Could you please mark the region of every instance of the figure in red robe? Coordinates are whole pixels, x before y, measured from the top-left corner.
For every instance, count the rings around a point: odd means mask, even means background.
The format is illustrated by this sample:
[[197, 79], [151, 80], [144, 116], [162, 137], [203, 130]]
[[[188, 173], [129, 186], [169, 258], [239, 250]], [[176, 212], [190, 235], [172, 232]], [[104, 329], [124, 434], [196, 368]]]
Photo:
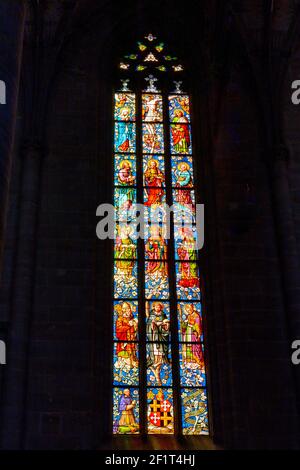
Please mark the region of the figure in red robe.
[[132, 308], [129, 302], [124, 302], [116, 306], [116, 310], [118, 315], [116, 323], [116, 338], [120, 341], [117, 345], [117, 350], [116, 350], [118, 358], [124, 358], [132, 367], [136, 367], [137, 363], [136, 348], [136, 344], [129, 341], [137, 341], [137, 331], [138, 327], [137, 322], [133, 317]]
[[163, 191], [162, 187], [164, 180], [164, 176], [162, 172], [159, 168], [157, 160], [151, 159], [148, 163], [147, 168], [145, 172], [145, 185], [148, 186], [147, 190], [147, 194], [148, 198], [145, 202], [145, 206], [151, 206], [156, 204], [160, 204], [162, 201]]

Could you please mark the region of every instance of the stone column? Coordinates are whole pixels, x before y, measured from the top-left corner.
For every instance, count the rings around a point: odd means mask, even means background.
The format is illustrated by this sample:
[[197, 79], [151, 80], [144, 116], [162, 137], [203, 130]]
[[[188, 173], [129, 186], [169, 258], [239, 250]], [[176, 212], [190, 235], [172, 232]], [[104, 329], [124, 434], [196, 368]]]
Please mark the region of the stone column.
[[16, 120], [20, 70], [22, 55], [25, 14], [25, 2], [22, 0], [2, 0], [0, 3], [0, 268], [3, 249], [4, 231], [9, 181], [10, 177], [12, 148], [13, 143]]
[[[290, 191], [288, 170], [289, 150], [284, 146], [279, 145], [272, 151], [273, 159], [270, 163], [270, 181], [274, 219], [278, 243], [278, 251], [281, 273], [284, 299], [286, 314], [286, 326], [288, 337], [290, 343], [287, 347], [287, 351], [292, 355], [292, 351], [291, 346], [293, 341], [300, 338], [300, 320], [299, 316], [300, 306], [300, 270], [296, 236], [295, 231], [293, 211]], [[300, 413], [300, 369], [291, 365], [295, 383], [298, 413]]]
[[25, 430], [25, 409], [28, 374], [28, 359], [30, 344], [30, 333], [33, 310], [33, 295], [36, 257], [37, 231], [40, 195], [41, 164], [44, 151], [41, 146], [29, 144], [24, 147], [21, 155], [22, 161], [21, 201], [19, 227], [20, 227], [17, 250], [17, 256], [15, 268], [14, 291], [12, 302], [11, 325], [8, 337], [7, 365], [5, 371], [3, 389], [3, 397], [1, 423], [0, 448], [7, 449], [20, 449], [24, 446]]

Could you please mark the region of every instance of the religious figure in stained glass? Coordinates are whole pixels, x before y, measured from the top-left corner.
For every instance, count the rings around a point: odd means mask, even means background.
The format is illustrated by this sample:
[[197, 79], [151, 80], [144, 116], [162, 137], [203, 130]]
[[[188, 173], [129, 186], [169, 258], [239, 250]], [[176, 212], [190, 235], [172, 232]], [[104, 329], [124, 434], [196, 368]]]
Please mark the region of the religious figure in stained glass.
[[197, 265], [197, 254], [195, 248], [195, 242], [194, 235], [191, 229], [187, 227], [181, 228], [181, 241], [178, 245], [177, 251], [179, 259], [182, 261], [179, 266], [180, 278], [178, 282], [179, 286], [184, 287], [199, 287], [199, 279]]
[[131, 186], [135, 184], [135, 176], [133, 175], [132, 168], [132, 163], [130, 160], [124, 159], [120, 164], [120, 168], [118, 174], [118, 184], [122, 185], [123, 186]]
[[120, 185], [129, 186], [134, 186], [136, 183], [136, 159], [134, 154], [115, 154], [115, 176], [114, 180], [116, 186]]
[[[151, 225], [149, 229], [150, 235], [146, 242], [145, 247], [145, 254], [147, 259], [152, 260], [160, 260], [165, 261], [167, 258], [167, 245], [165, 240], [162, 234], [162, 228], [158, 225]], [[151, 272], [152, 267], [150, 261], [148, 264], [148, 268]], [[157, 270], [157, 263], [156, 262], [152, 269]]]
[[135, 152], [135, 124], [131, 122], [128, 122], [129, 118], [129, 113], [125, 110], [122, 115], [122, 121], [116, 122], [115, 145], [115, 150], [118, 152]]
[[122, 225], [122, 224], [118, 226], [118, 234], [116, 238], [115, 249], [115, 257], [121, 260], [117, 262], [117, 267], [126, 271], [132, 268], [132, 265], [128, 262], [122, 260], [131, 260], [136, 258], [136, 246], [131, 237], [131, 234], [133, 230], [132, 226], [126, 225]]
[[150, 187], [146, 189], [148, 199], [144, 202], [145, 206], [151, 206], [155, 204], [161, 204], [164, 191], [161, 189], [164, 181], [164, 176], [162, 171], [160, 170], [158, 161], [154, 159], [150, 159], [148, 163], [147, 168], [145, 172], [145, 184]]
[[115, 120], [130, 121], [134, 121], [135, 119], [135, 94], [125, 93], [116, 93], [115, 96]]
[[[115, 327], [116, 337], [119, 341], [123, 341], [125, 343], [138, 340], [137, 339], [138, 323], [137, 319], [133, 317], [133, 305], [125, 301], [121, 304], [116, 304], [115, 308], [117, 315], [116, 325]], [[128, 354], [128, 357], [132, 355], [134, 362], [136, 357], [135, 349], [127, 344], [125, 348]], [[121, 348], [118, 348], [116, 353], [121, 352]]]
[[[188, 121], [189, 123], [190, 119], [190, 115], [189, 96], [180, 94], [175, 94], [177, 95], [173, 95], [169, 96], [169, 113], [171, 122], [175, 117], [177, 117], [179, 121], [184, 123]], [[179, 109], [183, 114], [180, 115], [176, 113]], [[183, 82], [176, 82], [176, 84], [179, 83], [181, 84]], [[180, 116], [182, 116], [182, 121], [180, 117]]]
[[143, 153], [160, 153], [164, 151], [163, 127], [162, 125], [163, 124], [144, 123], [142, 127], [143, 129]]
[[189, 127], [188, 123], [188, 119], [184, 116], [184, 112], [177, 108], [174, 112], [174, 118], [172, 119], [171, 130], [171, 134], [172, 140], [171, 144], [173, 153], [180, 153], [185, 154], [190, 152], [191, 141]]
[[152, 260], [146, 262], [145, 272], [146, 278], [146, 298], [161, 298], [165, 299], [169, 297], [168, 269], [167, 263], [161, 260], [157, 261]]
[[[115, 128], [114, 149], [114, 202], [116, 210], [114, 256], [114, 302], [113, 339], [114, 345], [113, 368], [113, 433], [118, 434], [136, 434], [146, 426], [148, 434], [173, 434], [176, 419], [176, 429], [185, 434], [208, 434], [208, 419], [200, 286], [197, 245], [196, 203], [194, 188], [190, 102], [190, 96], [183, 92], [184, 83], [180, 76], [184, 68], [175, 56], [168, 53], [164, 44], [150, 33], [137, 46], [137, 50], [125, 55], [119, 65], [123, 76], [121, 89], [114, 96], [114, 124]], [[144, 203], [144, 243], [138, 246], [132, 222], [136, 221], [135, 202]], [[142, 387], [147, 387], [147, 407], [141, 414], [141, 419], [148, 421], [140, 423], [140, 406], [144, 406], [144, 400], [138, 400]], [[174, 216], [169, 228], [166, 203], [172, 195]], [[140, 75], [139, 85], [144, 79], [146, 83], [133, 92], [134, 80], [128, 77], [128, 72]], [[179, 369], [179, 382], [173, 383], [173, 360]], [[174, 260], [171, 254], [175, 255], [175, 272], [169, 269], [169, 262]], [[144, 321], [145, 336], [140, 329]], [[137, 103], [142, 104], [137, 113]], [[170, 229], [172, 241], [167, 235]], [[174, 247], [173, 254], [167, 250]], [[177, 410], [181, 403], [181, 413]], [[169, 86], [173, 76], [173, 85]]]
[[137, 422], [135, 417], [134, 410], [137, 404], [133, 398], [132, 400], [131, 394], [129, 389], [124, 389], [122, 396], [120, 397], [119, 404], [118, 408], [121, 415], [118, 421], [118, 429], [119, 433], [123, 434], [128, 433], [137, 433], [139, 426]]
[[[192, 181], [192, 174], [190, 166], [187, 162], [182, 162], [178, 164], [177, 169], [178, 170], [175, 170], [176, 183], [176, 187], [181, 188], [187, 189], [192, 187], [193, 186]], [[180, 197], [184, 198], [184, 195]], [[178, 190], [178, 194], [180, 194], [179, 192]]]
[[139, 370], [138, 351], [138, 347], [137, 343], [127, 343], [115, 342], [114, 347], [114, 372], [113, 377], [115, 386], [138, 386], [139, 380]]
[[201, 343], [184, 343], [179, 345], [180, 368], [181, 382], [183, 386], [188, 386], [193, 387], [198, 386], [202, 387], [206, 385], [206, 380], [204, 363], [203, 348]]
[[148, 122], [162, 121], [163, 117], [162, 112], [162, 99], [161, 95], [151, 94], [147, 94], [143, 95], [143, 102], [142, 115], [143, 121]]
[[154, 374], [158, 386], [161, 385], [161, 369], [164, 364], [170, 364], [169, 349], [169, 345], [170, 323], [164, 310], [164, 305], [160, 302], [155, 302], [152, 307], [154, 307], [149, 312], [149, 301], [146, 304], [146, 313], [147, 319], [146, 324], [147, 336], [147, 340], [152, 342], [147, 345], [147, 366]]
[[[136, 351], [137, 348], [135, 343], [122, 343], [118, 342], [116, 347], [116, 351], [119, 362], [125, 369], [129, 367], [131, 369], [132, 369], [138, 366], [138, 362], [137, 358]], [[122, 328], [118, 326], [117, 328], [116, 326], [117, 336], [122, 336], [123, 334]], [[133, 333], [132, 336], [134, 336]]]
[[[198, 312], [195, 304], [191, 303], [182, 304], [178, 303], [178, 309], [180, 325], [180, 340], [184, 342], [188, 342], [195, 343], [200, 342], [203, 334], [202, 327], [202, 321], [200, 313]], [[203, 357], [198, 354], [198, 350], [194, 350], [194, 353], [193, 350], [191, 356], [197, 363]]]

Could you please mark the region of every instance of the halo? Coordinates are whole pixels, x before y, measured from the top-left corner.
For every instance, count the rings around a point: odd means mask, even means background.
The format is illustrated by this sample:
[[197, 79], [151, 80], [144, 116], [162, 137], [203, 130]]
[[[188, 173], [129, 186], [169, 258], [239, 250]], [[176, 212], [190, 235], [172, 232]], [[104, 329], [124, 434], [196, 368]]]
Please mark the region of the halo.
[[123, 169], [124, 165], [127, 164], [128, 164], [129, 167], [132, 168], [132, 162], [131, 162], [128, 160], [122, 160], [120, 164], [120, 169]]
[[186, 169], [190, 169], [190, 167], [189, 163], [185, 162], [180, 162], [177, 167], [180, 171], [183, 164], [184, 165], [188, 168]]
[[153, 158], [151, 158], [148, 162], [148, 167], [153, 161], [156, 165], [157, 167], [159, 163], [159, 162]]

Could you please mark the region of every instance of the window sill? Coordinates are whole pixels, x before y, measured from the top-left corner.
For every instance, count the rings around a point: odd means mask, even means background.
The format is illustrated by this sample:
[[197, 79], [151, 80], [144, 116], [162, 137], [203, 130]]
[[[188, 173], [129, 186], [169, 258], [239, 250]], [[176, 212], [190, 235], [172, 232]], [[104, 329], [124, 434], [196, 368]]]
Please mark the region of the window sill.
[[207, 436], [185, 436], [178, 438], [171, 436], [150, 436], [143, 438], [140, 436], [113, 436], [110, 440], [102, 444], [100, 448], [103, 450], [178, 450], [221, 450], [221, 448], [214, 443], [211, 437]]

